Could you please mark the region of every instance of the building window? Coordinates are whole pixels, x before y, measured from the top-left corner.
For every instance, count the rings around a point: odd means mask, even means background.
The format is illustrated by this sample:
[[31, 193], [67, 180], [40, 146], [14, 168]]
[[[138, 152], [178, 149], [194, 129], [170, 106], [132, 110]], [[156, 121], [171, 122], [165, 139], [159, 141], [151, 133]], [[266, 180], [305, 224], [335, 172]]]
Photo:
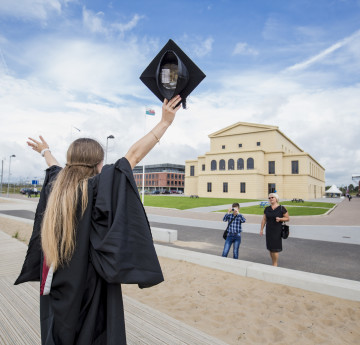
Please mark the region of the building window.
[[225, 145], [222, 145], [222, 149], [225, 149]]
[[223, 160], [220, 160], [219, 165], [219, 170], [225, 170], [225, 160], [221, 159]]
[[190, 166], [190, 176], [195, 176], [195, 171], [194, 173], [195, 167], [196, 166]]
[[254, 159], [252, 158], [248, 158], [247, 161], [247, 169], [250, 170], [254, 169]]
[[241, 182], [240, 185], [240, 193], [246, 193], [246, 186], [245, 182]]
[[208, 182], [207, 185], [207, 192], [212, 192], [212, 183]]
[[211, 169], [212, 171], [217, 170], [217, 164], [216, 160], [212, 160], [211, 163]]
[[268, 186], [268, 194], [272, 193], [276, 193], [276, 185], [272, 183], [269, 183]]
[[299, 174], [299, 162], [297, 161], [293, 161], [291, 162], [292, 170], [292, 174]]
[[268, 164], [268, 169], [269, 167], [268, 173], [271, 174], [275, 174], [275, 161], [269, 161]]
[[167, 185], [170, 185], [170, 181], [167, 181]]
[[171, 185], [173, 186], [174, 185], [174, 181], [171, 181]]
[[170, 174], [167, 174], [167, 178], [170, 178]]
[[237, 170], [244, 170], [244, 160], [241, 158], [240, 157], [237, 161]]
[[202, 171], [205, 171], [205, 164], [202, 164]]
[[234, 170], [234, 160], [233, 159], [229, 159], [228, 162], [228, 170]]
[[261, 143], [259, 142], [257, 142], [257, 146], [261, 146]]
[[238, 144], [238, 147], [241, 148], [242, 146], [242, 144]]
[[228, 192], [228, 184], [229, 183], [225, 182], [223, 184], [223, 192], [226, 193]]

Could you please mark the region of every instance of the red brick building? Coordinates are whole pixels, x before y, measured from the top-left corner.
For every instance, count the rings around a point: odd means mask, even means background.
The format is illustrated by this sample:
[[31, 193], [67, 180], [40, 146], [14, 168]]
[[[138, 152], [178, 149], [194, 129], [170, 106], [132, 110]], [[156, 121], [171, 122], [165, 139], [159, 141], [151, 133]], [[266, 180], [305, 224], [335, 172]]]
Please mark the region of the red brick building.
[[[184, 191], [185, 173], [185, 166], [183, 165], [164, 163], [166, 164], [146, 165], [145, 168], [145, 182], [144, 187], [146, 191], [150, 192], [159, 191], [160, 193], [166, 191], [175, 191], [182, 192]], [[142, 189], [143, 169], [143, 166], [136, 166], [133, 170], [135, 181], [139, 191]]]

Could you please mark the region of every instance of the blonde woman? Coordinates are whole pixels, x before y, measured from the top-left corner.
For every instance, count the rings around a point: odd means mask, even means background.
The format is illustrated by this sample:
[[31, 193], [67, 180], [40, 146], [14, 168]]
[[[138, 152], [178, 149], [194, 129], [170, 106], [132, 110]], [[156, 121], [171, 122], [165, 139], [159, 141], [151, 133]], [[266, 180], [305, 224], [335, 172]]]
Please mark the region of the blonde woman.
[[288, 212], [285, 207], [279, 205], [279, 196], [275, 193], [270, 193], [268, 199], [269, 197], [270, 206], [266, 207], [264, 211], [264, 215], [261, 223], [260, 236], [263, 236], [263, 230], [266, 223], [266, 245], [271, 257], [273, 266], [278, 266], [278, 262], [279, 254], [282, 250], [282, 246], [281, 227], [282, 222], [289, 221], [289, 216]]
[[28, 281], [40, 281], [40, 319], [42, 344], [57, 345], [126, 344], [124, 318], [121, 289], [121, 283], [138, 284], [140, 288], [150, 287], [163, 281], [163, 277], [153, 244], [149, 224], [133, 178], [132, 170], [158, 142], [172, 122], [180, 106], [176, 106], [180, 100], [178, 96], [169, 101], [165, 100], [162, 109], [162, 119], [150, 132], [132, 146], [124, 157], [118, 160], [115, 164], [103, 166], [104, 152], [100, 144], [94, 140], [86, 138], [75, 140], [68, 149], [66, 165], [62, 170], [46, 142], [40, 135], [40, 140], [29, 138], [28, 145], [43, 156], [49, 166], [41, 193], [39, 204], [36, 212], [33, 232], [22, 271], [15, 284], [19, 284]]

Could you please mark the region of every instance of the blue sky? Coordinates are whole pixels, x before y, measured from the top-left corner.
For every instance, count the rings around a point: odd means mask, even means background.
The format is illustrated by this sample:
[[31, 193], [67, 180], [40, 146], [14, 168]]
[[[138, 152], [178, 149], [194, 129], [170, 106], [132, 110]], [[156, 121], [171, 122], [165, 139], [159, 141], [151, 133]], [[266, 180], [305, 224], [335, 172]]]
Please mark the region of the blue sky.
[[[28, 179], [43, 175], [44, 162], [24, 145], [27, 136], [44, 135], [59, 160], [64, 163], [66, 149], [71, 140], [79, 136], [91, 136], [106, 144], [106, 137], [111, 134], [116, 138], [109, 141], [109, 162], [125, 154], [130, 145], [158, 121], [161, 104], [139, 80], [140, 74], [169, 38], [173, 39], [208, 76], [188, 99], [188, 109], [179, 113], [177, 119], [156, 148], [145, 160], [147, 164], [166, 162], [184, 164], [185, 159], [193, 159], [209, 150], [208, 134], [239, 121], [275, 125], [305, 151], [310, 153], [326, 170], [326, 184], [348, 185], [351, 181], [351, 174], [360, 173], [360, 148], [357, 140], [360, 127], [360, 1], [335, 0], [299, 1], [237, 1], [233, 0], [213, 1], [139, 1], [29, 0], [0, 0], [0, 157], [4, 159], [6, 168], [11, 154], [16, 154], [11, 168], [14, 177]], [[157, 113], [156, 117], [144, 119], [145, 107], [153, 107]]]

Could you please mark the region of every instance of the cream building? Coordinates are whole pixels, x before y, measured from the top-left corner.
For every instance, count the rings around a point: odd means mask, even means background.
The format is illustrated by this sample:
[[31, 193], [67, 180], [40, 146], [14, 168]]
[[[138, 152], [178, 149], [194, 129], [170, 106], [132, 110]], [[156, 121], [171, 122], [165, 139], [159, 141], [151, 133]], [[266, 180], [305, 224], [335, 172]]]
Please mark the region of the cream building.
[[276, 191], [282, 199], [289, 198], [313, 199], [321, 197], [325, 191], [325, 170], [310, 154], [305, 152], [300, 148], [275, 126], [239, 122], [209, 135], [210, 141], [210, 151], [193, 160], [187, 160], [185, 168], [185, 195], [198, 195], [202, 197], [257, 198], [261, 199], [267, 197], [268, 193]]

